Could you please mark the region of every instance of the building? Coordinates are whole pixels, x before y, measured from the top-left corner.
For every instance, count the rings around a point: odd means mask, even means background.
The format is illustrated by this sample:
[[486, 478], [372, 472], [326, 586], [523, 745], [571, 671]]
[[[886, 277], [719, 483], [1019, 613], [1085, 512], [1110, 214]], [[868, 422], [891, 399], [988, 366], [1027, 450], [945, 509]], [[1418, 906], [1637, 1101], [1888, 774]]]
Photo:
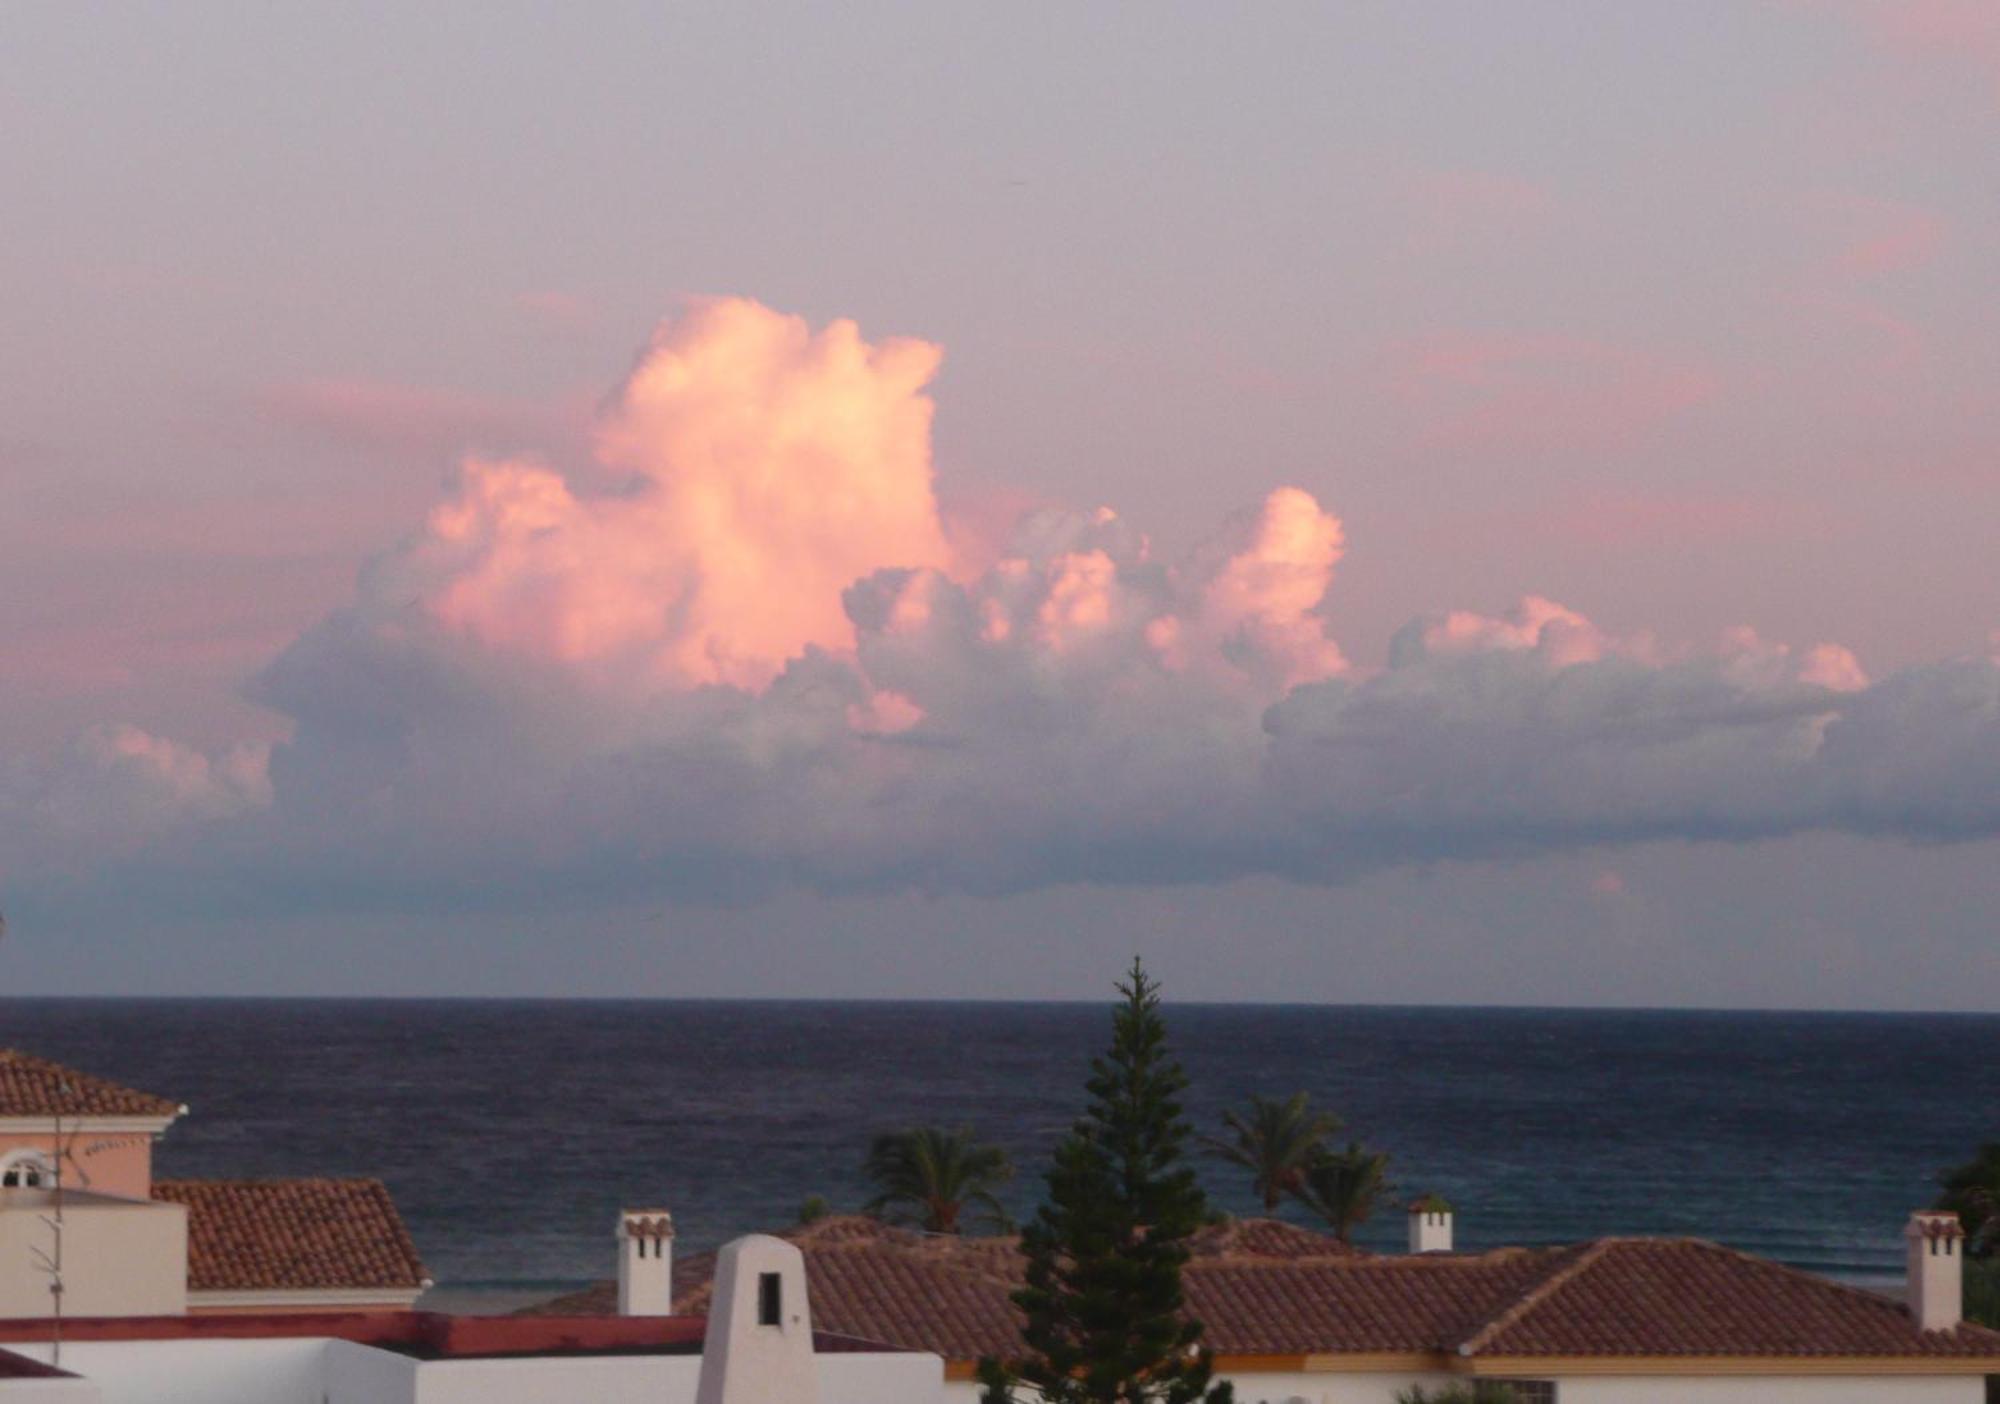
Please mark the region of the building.
[[[1413, 1207], [1409, 1254], [1365, 1254], [1309, 1230], [1271, 1220], [1242, 1221], [1202, 1231], [1183, 1279], [1186, 1296], [1241, 1404], [1389, 1404], [1404, 1387], [1486, 1379], [1509, 1382], [1522, 1404], [1784, 1404], [1980, 1404], [2000, 1370], [2000, 1334], [1959, 1321], [1960, 1234], [1954, 1216], [1918, 1214], [1907, 1229], [1912, 1272], [1906, 1301], [1847, 1286], [1705, 1241], [1669, 1238], [1608, 1238], [1564, 1247], [1456, 1253], [1449, 1208], [1430, 1200]], [[1008, 1298], [1020, 1280], [1015, 1240], [926, 1236], [856, 1217], [834, 1217], [785, 1233], [800, 1250], [821, 1327], [933, 1353], [945, 1361], [946, 1399], [965, 1404], [977, 1398], [976, 1361], [1018, 1349], [1018, 1317]], [[710, 1260], [691, 1254], [672, 1275], [674, 1298], [649, 1307], [699, 1314], [710, 1301]], [[619, 1309], [619, 1286], [608, 1283], [546, 1304], [538, 1312], [600, 1316]], [[629, 1267], [620, 1267], [628, 1307], [650, 1305]]]
[[184, 1105], [16, 1050], [0, 1049], [0, 1320], [51, 1316], [57, 1223], [60, 1227], [64, 1315], [79, 1317], [159, 1317], [229, 1312], [406, 1312], [430, 1283], [388, 1191], [379, 1181], [317, 1178], [261, 1181], [155, 1180], [152, 1169], [153, 1144], [188, 1110]]
[[631, 1316], [597, 1318], [454, 1317], [422, 1312], [250, 1313], [74, 1320], [64, 1323], [59, 1363], [51, 1321], [0, 1321], [0, 1404], [407, 1404], [886, 1404], [940, 1404], [944, 1389], [942, 1361], [931, 1355], [815, 1330], [800, 1252], [783, 1241], [755, 1235], [728, 1245], [715, 1258], [720, 1292], [706, 1318]]

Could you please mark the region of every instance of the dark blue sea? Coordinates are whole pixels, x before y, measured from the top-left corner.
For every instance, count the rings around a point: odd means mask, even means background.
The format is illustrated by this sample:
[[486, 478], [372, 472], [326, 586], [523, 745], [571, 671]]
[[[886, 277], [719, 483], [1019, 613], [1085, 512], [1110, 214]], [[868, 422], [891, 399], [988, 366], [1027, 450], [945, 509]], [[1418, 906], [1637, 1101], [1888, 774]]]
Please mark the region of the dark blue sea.
[[[859, 1167], [870, 1132], [911, 1123], [965, 1124], [1009, 1149], [1023, 1171], [1008, 1196], [1018, 1214], [1032, 1208], [1049, 1148], [1079, 1108], [1086, 1062], [1107, 1040], [1108, 1006], [1088, 1004], [99, 1000], [0, 1000], [0, 1040], [187, 1102], [192, 1110], [158, 1149], [159, 1174], [181, 1176], [376, 1175], [389, 1182], [435, 1277], [454, 1287], [562, 1286], [608, 1275], [614, 1213], [621, 1205], [669, 1206], [686, 1248], [790, 1223], [808, 1194], [851, 1208], [866, 1198]], [[1442, 1191], [1458, 1206], [1460, 1246], [1550, 1243], [1609, 1233], [1701, 1235], [1811, 1269], [1862, 1280], [1896, 1275], [1905, 1212], [1929, 1199], [1936, 1171], [2000, 1134], [2000, 1016], [1187, 1005], [1168, 1006], [1171, 1033], [1192, 1081], [1188, 1108], [1201, 1129], [1249, 1094], [1305, 1090], [1344, 1117], [1350, 1134], [1391, 1153], [1398, 1192]], [[1229, 1210], [1254, 1207], [1239, 1171], [1205, 1164], [1209, 1191]], [[1363, 1230], [1362, 1242], [1399, 1242], [1401, 1219], [1393, 1211]]]

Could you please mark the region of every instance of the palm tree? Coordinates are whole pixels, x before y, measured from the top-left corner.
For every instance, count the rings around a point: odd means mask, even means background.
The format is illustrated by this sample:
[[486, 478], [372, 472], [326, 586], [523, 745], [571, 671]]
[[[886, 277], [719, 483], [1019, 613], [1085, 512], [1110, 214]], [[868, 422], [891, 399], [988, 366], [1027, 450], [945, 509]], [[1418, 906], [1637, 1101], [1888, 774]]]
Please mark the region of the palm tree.
[[1206, 1144], [1220, 1157], [1251, 1172], [1253, 1190], [1261, 1197], [1266, 1213], [1275, 1212], [1285, 1194], [1299, 1191], [1306, 1169], [1324, 1153], [1324, 1140], [1343, 1125], [1337, 1115], [1309, 1111], [1307, 1094], [1301, 1090], [1282, 1102], [1253, 1095], [1248, 1117], [1226, 1110], [1222, 1119], [1230, 1134], [1229, 1138], [1203, 1137]]
[[1350, 1142], [1345, 1152], [1324, 1154], [1308, 1166], [1297, 1197], [1329, 1223], [1339, 1241], [1349, 1243], [1354, 1227], [1368, 1219], [1387, 1188], [1388, 1154], [1368, 1151], [1357, 1142]]
[[880, 1191], [863, 1209], [890, 1222], [912, 1223], [929, 1233], [960, 1234], [963, 1211], [970, 1205], [983, 1210], [979, 1220], [1004, 1232], [1012, 1225], [992, 1190], [1012, 1177], [1014, 1168], [1003, 1149], [976, 1141], [969, 1129], [922, 1126], [876, 1134], [864, 1162], [864, 1172]]

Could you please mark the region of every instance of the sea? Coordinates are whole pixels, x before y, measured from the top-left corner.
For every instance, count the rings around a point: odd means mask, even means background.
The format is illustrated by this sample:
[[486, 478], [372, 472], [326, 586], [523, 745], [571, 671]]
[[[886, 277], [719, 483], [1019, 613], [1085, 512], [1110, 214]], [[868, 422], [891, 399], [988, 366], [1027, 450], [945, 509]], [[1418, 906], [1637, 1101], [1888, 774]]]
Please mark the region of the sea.
[[[610, 1275], [615, 1215], [622, 1206], [671, 1209], [683, 1251], [790, 1224], [812, 1194], [845, 1211], [869, 1197], [861, 1162], [874, 1132], [917, 1124], [961, 1125], [1007, 1149], [1020, 1171], [1001, 1196], [1017, 1218], [1033, 1211], [1051, 1148], [1081, 1108], [1089, 1061], [1108, 1042], [1110, 1006], [1100, 1003], [89, 999], [0, 999], [0, 1041], [184, 1101], [191, 1108], [155, 1152], [160, 1177], [378, 1176], [389, 1184], [434, 1278], [459, 1301], [527, 1299]], [[1357, 1236], [1364, 1247], [1402, 1242], [1401, 1201], [1438, 1191], [1456, 1205], [1459, 1247], [1557, 1243], [1610, 1234], [1697, 1235], [1853, 1282], [1887, 1282], [1900, 1275], [1900, 1228], [1909, 1210], [1930, 1201], [1937, 1172], [2000, 1136], [2000, 1016], [1975, 1015], [1169, 1004], [1169, 1035], [1190, 1079], [1185, 1109], [1196, 1130], [1217, 1132], [1224, 1108], [1300, 1090], [1345, 1122], [1340, 1136], [1390, 1153], [1395, 1198]], [[1243, 1171], [1197, 1155], [1211, 1199], [1236, 1214], [1257, 1210]]]

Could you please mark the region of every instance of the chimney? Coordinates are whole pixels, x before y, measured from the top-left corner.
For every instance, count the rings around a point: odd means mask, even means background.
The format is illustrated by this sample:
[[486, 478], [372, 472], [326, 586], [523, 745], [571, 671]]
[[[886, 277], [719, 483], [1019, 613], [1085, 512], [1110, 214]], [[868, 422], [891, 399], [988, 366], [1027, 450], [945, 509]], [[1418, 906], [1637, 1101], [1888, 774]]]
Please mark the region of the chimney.
[[664, 1209], [624, 1210], [619, 1217], [616, 1235], [618, 1246], [618, 1313], [622, 1316], [667, 1316], [672, 1314], [672, 1245], [675, 1231], [670, 1213]]
[[1949, 1331], [1962, 1322], [1964, 1230], [1955, 1211], [1918, 1210], [1912, 1214], [1904, 1231], [1907, 1248], [1907, 1303], [1910, 1316], [1921, 1331]]
[[1429, 1194], [1408, 1206], [1409, 1250], [1412, 1254], [1445, 1253], [1453, 1251], [1453, 1213], [1451, 1205], [1439, 1195]]
[[803, 1255], [796, 1246], [775, 1237], [753, 1235], [726, 1243], [717, 1256], [696, 1394], [696, 1404], [818, 1404], [818, 1379]]

